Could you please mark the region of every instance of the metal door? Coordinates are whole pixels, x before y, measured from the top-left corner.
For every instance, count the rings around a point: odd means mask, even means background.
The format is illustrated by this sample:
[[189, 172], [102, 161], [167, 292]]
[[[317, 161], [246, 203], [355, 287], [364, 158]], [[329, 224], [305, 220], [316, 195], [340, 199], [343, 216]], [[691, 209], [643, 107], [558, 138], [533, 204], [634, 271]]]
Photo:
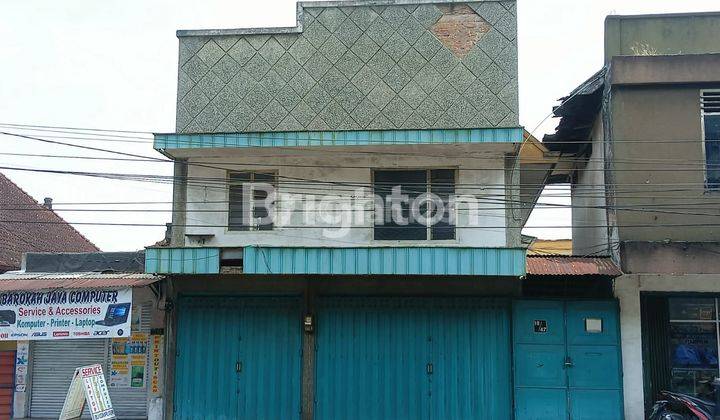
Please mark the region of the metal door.
[[322, 300], [318, 315], [316, 413], [316, 419], [370, 420], [477, 419], [507, 419], [511, 418], [510, 345], [508, 303], [503, 300], [464, 298], [328, 298]]
[[175, 419], [184, 419], [300, 419], [300, 377], [301, 341], [299, 300], [292, 298], [196, 298], [181, 298], [178, 317], [175, 392]]
[[0, 351], [0, 420], [8, 420], [12, 417], [14, 384], [16, 351]]
[[513, 307], [515, 404], [515, 416], [517, 420], [569, 419], [573, 420], [596, 419], [622, 419], [621, 377], [617, 306], [614, 301], [516, 301]]

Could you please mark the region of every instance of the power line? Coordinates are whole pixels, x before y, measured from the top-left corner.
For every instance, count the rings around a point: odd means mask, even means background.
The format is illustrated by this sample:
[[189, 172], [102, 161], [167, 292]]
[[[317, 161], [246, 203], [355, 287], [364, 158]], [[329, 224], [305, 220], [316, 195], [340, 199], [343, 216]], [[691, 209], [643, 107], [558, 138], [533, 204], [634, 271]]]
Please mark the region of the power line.
[[123, 130], [111, 129], [89, 128], [82, 127], [62, 126], [38, 125], [22, 124], [14, 123], [0, 122], [0, 126], [23, 127], [37, 128], [58, 129], [99, 132], [125, 133], [134, 134], [153, 134], [153, 132], [147, 131]]

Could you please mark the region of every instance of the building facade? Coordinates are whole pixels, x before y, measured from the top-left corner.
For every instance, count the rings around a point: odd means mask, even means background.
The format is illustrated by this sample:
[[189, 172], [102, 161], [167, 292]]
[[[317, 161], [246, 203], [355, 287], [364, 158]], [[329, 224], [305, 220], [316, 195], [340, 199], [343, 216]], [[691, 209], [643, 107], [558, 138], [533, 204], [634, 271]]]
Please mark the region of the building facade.
[[[557, 418], [600, 412], [607, 418], [622, 417], [617, 306], [602, 290], [582, 296], [545, 293], [523, 294], [527, 247], [520, 232], [543, 182], [521, 180], [550, 165], [542, 152], [524, 162], [520, 157], [527, 136], [518, 124], [516, 5], [514, 1], [455, 2], [418, 0], [299, 3], [295, 28], [179, 31], [180, 48], [176, 133], [155, 134], [155, 148], [175, 161], [174, 217], [171, 246], [147, 248], [146, 272], [168, 275], [163, 292], [167, 300], [165, 418], [399, 419], [450, 418], [472, 419]], [[537, 186], [533, 191], [519, 188], [522, 181]]]
[[[52, 210], [52, 199], [46, 197], [44, 205], [39, 203], [4, 175], [0, 173], [0, 274], [21, 269], [24, 253], [31, 252], [89, 252], [98, 251], [97, 247], [54, 212]], [[13, 396], [15, 380], [14, 373], [15, 368], [17, 344], [15, 340], [1, 340], [0, 348], [0, 419], [7, 419], [13, 416]]]
[[719, 291], [717, 254], [720, 237], [720, 215], [717, 211], [720, 123], [720, 45], [717, 41], [720, 15], [716, 13], [696, 14], [643, 16], [609, 16], [606, 21], [605, 50], [607, 66], [566, 97], [555, 115], [562, 118], [555, 134], [545, 138], [546, 147], [571, 157], [558, 175], [565, 173], [572, 189], [573, 250], [576, 255], [610, 255], [621, 264], [624, 275], [615, 280], [614, 292], [620, 303], [623, 354], [625, 418], [640, 419], [662, 389], [708, 396], [707, 380], [718, 375], [716, 318], [716, 298]]
[[[99, 364], [103, 371], [114, 414], [117, 418], [139, 418], [157, 420], [162, 419], [162, 360], [164, 353], [164, 313], [160, 308], [158, 283], [163, 277], [143, 273], [144, 257], [142, 252], [92, 253], [28, 253], [24, 255], [22, 270], [0, 274], [0, 313], [2, 317], [1, 342], [15, 345], [13, 353], [14, 365], [7, 370], [12, 379], [8, 395], [12, 403], [12, 412], [5, 418], [54, 418], [61, 414], [76, 368]], [[90, 417], [90, 402], [84, 406], [83, 417]]]

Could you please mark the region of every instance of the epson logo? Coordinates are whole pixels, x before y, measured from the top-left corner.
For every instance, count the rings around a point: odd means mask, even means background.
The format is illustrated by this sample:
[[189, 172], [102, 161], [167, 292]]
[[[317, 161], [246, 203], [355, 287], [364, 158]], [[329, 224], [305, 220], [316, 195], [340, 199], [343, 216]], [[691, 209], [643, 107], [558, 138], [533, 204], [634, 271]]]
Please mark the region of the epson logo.
[[93, 332], [93, 336], [105, 336], [109, 334], [109, 330], [102, 330], [100, 331], [95, 331]]

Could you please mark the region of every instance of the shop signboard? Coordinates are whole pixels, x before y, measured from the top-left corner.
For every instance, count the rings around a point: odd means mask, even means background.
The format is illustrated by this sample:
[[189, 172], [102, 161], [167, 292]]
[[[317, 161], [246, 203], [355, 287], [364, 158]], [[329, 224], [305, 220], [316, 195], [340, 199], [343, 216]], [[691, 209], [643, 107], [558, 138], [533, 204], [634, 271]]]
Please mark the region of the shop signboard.
[[126, 337], [130, 335], [132, 291], [129, 287], [124, 289], [88, 289], [66, 290], [15, 291], [0, 293], [0, 341], [11, 340], [49, 340], [58, 339]]
[[78, 368], [76, 369], [63, 405], [59, 420], [65, 420], [74, 419], [80, 417], [85, 406], [87, 404], [93, 420], [108, 420], [115, 419], [114, 411], [101, 365], [97, 364]]

